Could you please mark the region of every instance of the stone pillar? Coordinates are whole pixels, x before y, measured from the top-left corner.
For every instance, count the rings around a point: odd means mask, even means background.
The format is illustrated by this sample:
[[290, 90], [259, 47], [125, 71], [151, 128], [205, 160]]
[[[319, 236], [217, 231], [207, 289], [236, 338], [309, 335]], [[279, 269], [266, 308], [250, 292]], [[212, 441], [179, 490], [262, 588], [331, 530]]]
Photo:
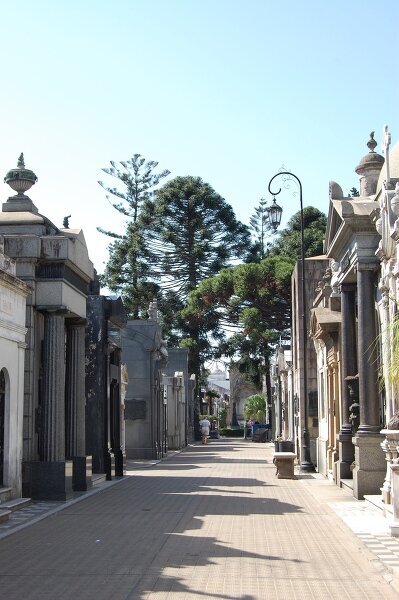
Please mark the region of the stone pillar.
[[375, 265], [359, 265], [357, 274], [358, 292], [358, 341], [359, 397], [360, 424], [357, 432], [353, 439], [355, 446], [355, 468], [353, 474], [354, 482], [353, 489], [355, 498], [362, 499], [367, 494], [379, 494], [384, 480], [385, 470], [385, 457], [380, 445], [382, 439], [380, 435], [377, 348], [377, 332], [375, 306]]
[[337, 475], [335, 467], [339, 460], [339, 447], [340, 417], [340, 411], [341, 409], [339, 400], [340, 396], [339, 366], [337, 362], [334, 361], [332, 368], [333, 376], [333, 384], [332, 395], [333, 399], [332, 410], [332, 417], [334, 421], [334, 425], [333, 436], [334, 441], [333, 454], [332, 459], [333, 463], [332, 467], [333, 471], [334, 481], [337, 481]]
[[356, 327], [355, 304], [355, 284], [343, 284], [341, 287], [341, 311], [342, 315], [341, 334], [341, 395], [342, 417], [341, 429], [338, 436], [339, 446], [339, 461], [337, 467], [337, 483], [340, 484], [341, 479], [347, 479], [352, 478], [351, 466], [354, 460], [354, 448], [352, 442], [352, 426], [349, 420], [351, 402], [348, 385], [346, 379], [347, 376], [354, 376], [357, 372], [356, 349]]
[[112, 346], [108, 344], [106, 348], [106, 395], [105, 418], [105, 435], [104, 458], [105, 471], [106, 475], [106, 480], [111, 480], [115, 475], [115, 457], [112, 451], [111, 436], [111, 354], [113, 350]]
[[327, 454], [327, 470], [332, 472], [334, 464], [333, 456], [335, 445], [335, 433], [334, 422], [335, 418], [334, 411], [334, 403], [335, 399], [334, 392], [334, 371], [333, 367], [330, 363], [327, 367], [327, 415], [328, 431]]
[[358, 355], [360, 424], [358, 434], [375, 434], [380, 432], [379, 411], [378, 361], [377, 352], [377, 333], [375, 303], [375, 269], [364, 269], [359, 267], [357, 276], [358, 282], [358, 341], [359, 351]]
[[25, 463], [25, 473], [29, 495], [35, 499], [66, 500], [72, 494], [72, 463], [65, 460], [65, 319], [63, 314], [55, 312], [46, 312], [44, 318], [43, 365], [42, 424], [40, 444], [41, 461]]
[[42, 451], [42, 457], [45, 462], [65, 461], [65, 320], [64, 315], [56, 313], [45, 313], [43, 360], [43, 403], [42, 412], [43, 416]]
[[24, 371], [25, 351], [28, 345], [24, 342], [18, 342], [18, 377], [17, 410], [17, 417], [16, 421], [17, 429], [17, 440], [20, 440], [17, 447], [18, 449], [15, 459], [16, 463], [16, 477], [15, 482], [13, 485], [18, 495], [22, 495], [22, 471], [21, 467], [23, 459], [23, 427], [24, 405]]
[[91, 487], [92, 464], [91, 457], [86, 457], [85, 439], [85, 321], [69, 321], [67, 328], [66, 357], [66, 392], [65, 396], [66, 414], [66, 449], [67, 457], [73, 460], [73, 488], [77, 491], [84, 491]]

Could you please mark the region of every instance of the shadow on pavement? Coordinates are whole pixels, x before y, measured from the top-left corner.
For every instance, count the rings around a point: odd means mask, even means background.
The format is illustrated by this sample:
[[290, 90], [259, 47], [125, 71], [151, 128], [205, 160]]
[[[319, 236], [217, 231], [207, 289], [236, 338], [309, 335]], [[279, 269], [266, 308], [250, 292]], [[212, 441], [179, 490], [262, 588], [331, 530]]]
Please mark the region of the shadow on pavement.
[[204, 589], [194, 589], [190, 574], [194, 568], [218, 565], [229, 559], [237, 560], [246, 558], [259, 563], [259, 567], [307, 562], [284, 555], [278, 556], [244, 550], [239, 541], [220, 541], [217, 531], [210, 530], [211, 524], [219, 531], [222, 519], [207, 520], [208, 516], [226, 517], [228, 528], [234, 526], [234, 517], [248, 517], [248, 531], [251, 531], [251, 515], [279, 515], [301, 513], [302, 507], [267, 496], [255, 497], [256, 489], [267, 490], [271, 485], [255, 478], [212, 476], [197, 476], [198, 469], [186, 474], [163, 474], [164, 470], [192, 469], [193, 456], [200, 462], [206, 459], [220, 460], [215, 450], [199, 448], [196, 452], [186, 451], [163, 463], [137, 471], [134, 476], [127, 477], [117, 484], [64, 509], [47, 519], [3, 540], [0, 546], [0, 586], [7, 585], [6, 598], [17, 598], [21, 588], [21, 581], [28, 581], [31, 588], [30, 600], [55, 597], [59, 600], [79, 598], [78, 588], [84, 589], [86, 580], [99, 589], [91, 598], [119, 600], [141, 600], [157, 593], [178, 593], [187, 598], [192, 594], [212, 599], [239, 600], [256, 600], [249, 594], [222, 594], [213, 592], [209, 585]]

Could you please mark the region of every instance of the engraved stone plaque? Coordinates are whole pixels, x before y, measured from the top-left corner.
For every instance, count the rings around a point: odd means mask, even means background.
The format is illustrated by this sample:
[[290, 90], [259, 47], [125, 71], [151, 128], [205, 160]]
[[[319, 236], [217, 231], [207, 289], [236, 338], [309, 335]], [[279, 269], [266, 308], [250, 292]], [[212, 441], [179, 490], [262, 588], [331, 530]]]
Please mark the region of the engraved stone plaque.
[[124, 420], [129, 420], [146, 419], [146, 400], [129, 399], [125, 399], [125, 403]]

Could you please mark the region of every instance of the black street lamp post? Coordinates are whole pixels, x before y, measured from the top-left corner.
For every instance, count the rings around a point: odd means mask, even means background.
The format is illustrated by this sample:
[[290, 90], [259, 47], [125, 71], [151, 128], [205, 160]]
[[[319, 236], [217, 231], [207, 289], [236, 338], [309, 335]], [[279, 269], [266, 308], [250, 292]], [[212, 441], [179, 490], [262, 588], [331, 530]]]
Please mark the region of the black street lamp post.
[[268, 187], [269, 193], [274, 196], [273, 201], [268, 210], [269, 220], [275, 231], [280, 224], [282, 212], [282, 208], [277, 205], [275, 196], [281, 192], [281, 188], [274, 193], [271, 189], [271, 185], [274, 180], [281, 176], [285, 176], [295, 179], [299, 185], [300, 199], [301, 246], [301, 271], [302, 283], [301, 287], [302, 313], [302, 326], [304, 354], [303, 355], [303, 387], [304, 399], [303, 403], [304, 415], [304, 426], [302, 436], [301, 471], [306, 472], [310, 472], [314, 471], [314, 466], [310, 457], [310, 440], [308, 428], [308, 402], [307, 369], [307, 331], [305, 277], [305, 258], [304, 235], [303, 201], [302, 194], [302, 185], [300, 179], [293, 173], [286, 171], [282, 171], [273, 176], [269, 182]]

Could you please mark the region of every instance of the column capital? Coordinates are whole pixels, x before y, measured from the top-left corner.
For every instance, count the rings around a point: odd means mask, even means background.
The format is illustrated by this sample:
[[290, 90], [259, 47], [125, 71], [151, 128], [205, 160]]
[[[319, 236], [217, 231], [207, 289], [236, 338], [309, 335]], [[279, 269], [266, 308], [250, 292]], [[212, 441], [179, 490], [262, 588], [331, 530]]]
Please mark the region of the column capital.
[[85, 327], [87, 323], [87, 319], [82, 317], [67, 317], [65, 322], [67, 327]]
[[342, 284], [341, 282], [340, 289], [341, 293], [349, 292], [353, 292], [355, 291], [357, 286], [356, 283], [347, 283], [343, 282]]
[[356, 268], [357, 266], [357, 271], [377, 271], [380, 263], [376, 261], [362, 261], [357, 263]]
[[54, 306], [42, 305], [38, 305], [34, 307], [37, 309], [35, 310], [52, 315], [57, 315], [64, 316], [70, 312], [69, 308], [65, 306]]

